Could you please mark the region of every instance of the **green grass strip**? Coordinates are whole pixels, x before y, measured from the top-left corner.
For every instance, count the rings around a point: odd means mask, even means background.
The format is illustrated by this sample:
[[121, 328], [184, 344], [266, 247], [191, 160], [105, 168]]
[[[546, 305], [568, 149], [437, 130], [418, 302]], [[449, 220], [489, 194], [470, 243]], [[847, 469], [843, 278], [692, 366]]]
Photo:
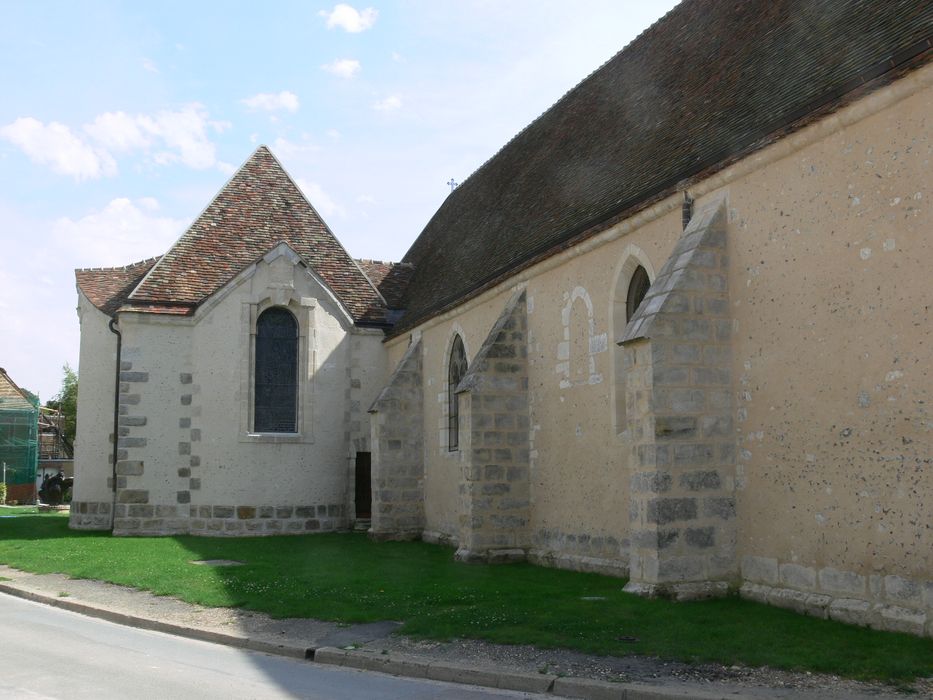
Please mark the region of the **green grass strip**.
[[[419, 542], [374, 543], [359, 533], [236, 539], [187, 537], [131, 538], [68, 530], [66, 519], [52, 514], [0, 519], [0, 563], [35, 573], [58, 573], [126, 585], [208, 606], [231, 606], [263, 612], [275, 617], [306, 617], [351, 623], [391, 619], [404, 622], [401, 633], [430, 639], [473, 638], [508, 644], [530, 644], [545, 648], [566, 648], [599, 655], [640, 654], [691, 662], [713, 662], [830, 673], [852, 678], [902, 682], [933, 675], [933, 640], [876, 631], [808, 617], [732, 597], [713, 601], [682, 603], [645, 599], [622, 593], [622, 579], [517, 564], [496, 566], [456, 564], [449, 549]], [[241, 567], [192, 566], [191, 560], [227, 559], [245, 562]]]

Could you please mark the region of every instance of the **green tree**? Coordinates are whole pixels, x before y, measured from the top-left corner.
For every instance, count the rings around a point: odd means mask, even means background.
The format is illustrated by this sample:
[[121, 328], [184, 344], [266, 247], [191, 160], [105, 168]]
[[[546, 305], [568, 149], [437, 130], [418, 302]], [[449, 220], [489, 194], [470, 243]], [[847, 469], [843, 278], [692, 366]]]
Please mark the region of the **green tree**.
[[76, 425], [78, 382], [78, 374], [67, 364], [63, 365], [63, 379], [59, 394], [46, 402], [45, 407], [61, 411], [63, 418], [63, 431], [65, 439], [72, 445], [75, 439]]

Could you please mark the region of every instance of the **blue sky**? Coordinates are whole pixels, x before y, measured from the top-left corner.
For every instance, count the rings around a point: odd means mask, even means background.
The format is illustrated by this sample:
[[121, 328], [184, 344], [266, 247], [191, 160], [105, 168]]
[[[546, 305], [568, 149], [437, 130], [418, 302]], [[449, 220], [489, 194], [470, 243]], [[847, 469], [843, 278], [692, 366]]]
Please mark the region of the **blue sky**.
[[79, 338], [73, 268], [125, 264], [165, 252], [259, 143], [270, 147], [353, 256], [398, 261], [448, 193], [447, 180], [462, 181], [529, 122], [671, 8], [673, 1], [584, 0], [576, 3], [516, 0], [405, 1], [344, 4], [309, 2], [193, 2], [0, 0], [0, 251], [0, 363], [19, 384], [49, 399], [58, 391], [63, 363], [77, 367]]

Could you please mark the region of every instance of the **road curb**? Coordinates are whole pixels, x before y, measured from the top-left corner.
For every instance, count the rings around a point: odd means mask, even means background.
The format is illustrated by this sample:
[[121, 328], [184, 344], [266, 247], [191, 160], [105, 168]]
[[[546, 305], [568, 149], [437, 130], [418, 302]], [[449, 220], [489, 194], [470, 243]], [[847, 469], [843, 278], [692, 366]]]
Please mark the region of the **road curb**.
[[584, 700], [742, 700], [750, 696], [733, 693], [727, 695], [683, 689], [664, 688], [628, 683], [614, 683], [581, 678], [561, 677], [551, 674], [531, 674], [507, 671], [491, 667], [485, 668], [411, 656], [381, 654], [376, 652], [328, 647], [310, 647], [280, 644], [185, 626], [118, 612], [62, 597], [51, 596], [20, 588], [7, 582], [0, 582], [0, 592], [19, 598], [127, 626], [171, 634], [182, 637], [293, 658], [312, 660], [316, 663], [384, 673], [396, 676], [426, 679]]
[[43, 604], [119, 624], [132, 627], [171, 634], [178, 636], [235, 647], [296, 658], [310, 658], [313, 654], [313, 649], [283, 645], [206, 630], [184, 626], [143, 617], [126, 614], [71, 600], [66, 597], [54, 597], [22, 589], [5, 582], [0, 582], [0, 592], [33, 602]]

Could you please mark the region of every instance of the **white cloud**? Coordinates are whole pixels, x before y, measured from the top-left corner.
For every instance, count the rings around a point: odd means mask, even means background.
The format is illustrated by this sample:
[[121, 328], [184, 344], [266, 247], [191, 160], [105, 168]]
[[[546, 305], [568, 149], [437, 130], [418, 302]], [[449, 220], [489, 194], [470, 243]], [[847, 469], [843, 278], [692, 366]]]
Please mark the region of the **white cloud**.
[[157, 164], [164, 165], [179, 161], [192, 168], [201, 169], [213, 167], [216, 163], [216, 149], [209, 137], [209, 131], [220, 133], [231, 126], [229, 122], [210, 120], [207, 110], [198, 103], [192, 103], [177, 110], [163, 110], [153, 115], [129, 115], [123, 112], [104, 113], [95, 118], [94, 122], [85, 126], [84, 130], [103, 147], [116, 152], [143, 151], [147, 153], [156, 148], [163, 149], [155, 152], [152, 157]]
[[348, 79], [352, 78], [361, 70], [361, 65], [358, 60], [350, 59], [337, 59], [332, 62], [321, 66], [322, 69], [336, 76]]
[[304, 142], [298, 142], [290, 141], [280, 137], [276, 138], [272, 144], [271, 148], [278, 158], [284, 161], [294, 161], [299, 159], [303, 159], [306, 154], [320, 152], [320, 147], [308, 139], [307, 135], [304, 135]]
[[0, 129], [0, 136], [19, 146], [34, 162], [50, 166], [53, 171], [83, 180], [115, 175], [118, 167], [112, 153], [150, 152], [154, 162], [161, 165], [178, 162], [197, 169], [213, 167], [216, 163], [216, 148], [209, 136], [209, 132], [221, 133], [232, 126], [229, 122], [212, 120], [203, 105], [193, 103], [176, 110], [164, 110], [152, 115], [130, 115], [122, 111], [103, 113], [83, 127], [84, 135], [74, 132], [67, 126], [53, 121], [47, 125], [31, 117], [21, 118]]
[[379, 12], [373, 8], [369, 8], [359, 11], [347, 4], [341, 3], [334, 6], [332, 11], [328, 12], [323, 10], [319, 12], [319, 15], [326, 18], [326, 24], [328, 28], [339, 27], [350, 33], [358, 33], [370, 28], [375, 22]]
[[0, 128], [0, 136], [15, 144], [34, 162], [50, 166], [53, 171], [73, 177], [77, 180], [92, 179], [117, 174], [116, 162], [106, 150], [93, 147], [71, 131], [68, 126], [53, 121], [47, 125], [31, 117], [20, 118], [8, 125]]
[[79, 266], [113, 266], [124, 265], [142, 258], [163, 253], [170, 247], [182, 232], [185, 223], [180, 220], [158, 216], [159, 203], [155, 198], [147, 197], [134, 201], [127, 198], [117, 198], [110, 201], [103, 209], [76, 219], [63, 217], [53, 222], [51, 229], [51, 237], [57, 250], [67, 251], [66, 256]]
[[199, 103], [193, 103], [177, 111], [161, 111], [153, 117], [140, 117], [142, 127], [161, 139], [165, 146], [178, 153], [166, 152], [156, 153], [156, 161], [169, 162], [180, 159], [187, 166], [198, 169], [204, 169], [214, 166], [216, 162], [216, 148], [207, 135], [208, 128], [220, 134], [231, 126], [230, 122], [208, 120], [208, 111]]
[[142, 66], [146, 71], [157, 74], [160, 72], [155, 62], [148, 58], [144, 58], [142, 61]]
[[318, 183], [299, 178], [295, 182], [305, 195], [308, 200], [316, 210], [326, 218], [333, 216], [343, 216], [345, 210], [323, 190]]
[[241, 102], [250, 108], [267, 111], [274, 111], [285, 110], [291, 112], [296, 112], [299, 107], [299, 102], [298, 98], [294, 93], [287, 91], [283, 91], [278, 93], [260, 93], [250, 97], [242, 99]]
[[93, 122], [84, 126], [84, 131], [102, 146], [112, 151], [124, 152], [148, 148], [151, 144], [150, 134], [141, 125], [141, 117], [135, 117], [121, 111], [105, 113], [97, 116]]
[[391, 95], [373, 104], [373, 109], [377, 111], [389, 112], [399, 110], [402, 105], [402, 101], [400, 97], [396, 95]]

